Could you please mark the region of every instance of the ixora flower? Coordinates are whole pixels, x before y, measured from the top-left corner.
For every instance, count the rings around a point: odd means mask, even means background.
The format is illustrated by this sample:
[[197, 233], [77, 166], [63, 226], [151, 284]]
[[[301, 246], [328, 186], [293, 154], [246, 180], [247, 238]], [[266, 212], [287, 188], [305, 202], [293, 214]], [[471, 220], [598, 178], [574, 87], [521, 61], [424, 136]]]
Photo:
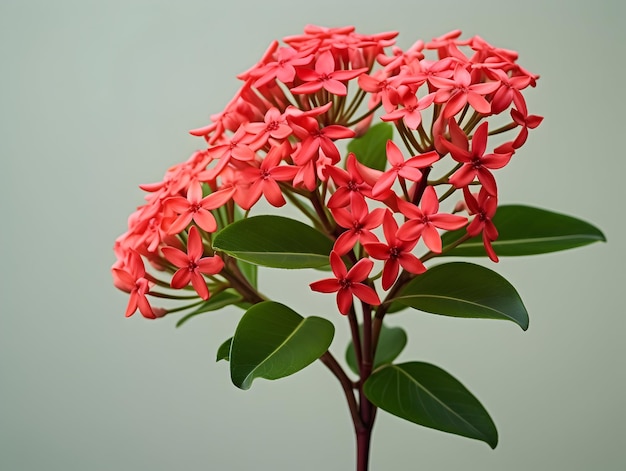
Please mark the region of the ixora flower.
[[[497, 445], [497, 428], [486, 410], [469, 390], [441, 367], [420, 361], [396, 362], [407, 340], [402, 327], [387, 328], [387, 314], [407, 309], [453, 317], [508, 320], [527, 330], [529, 316], [516, 290], [504, 278], [483, 264], [444, 261], [446, 257], [485, 257], [496, 263], [502, 257], [554, 252], [605, 240], [600, 229], [573, 217], [522, 205], [498, 205], [506, 196], [506, 185], [497, 185], [495, 170], [511, 165], [542, 117], [529, 112], [525, 95], [540, 79], [518, 64], [518, 53], [492, 45], [478, 36], [462, 40], [458, 29], [427, 42], [418, 39], [406, 52], [393, 44], [398, 33], [360, 34], [352, 27], [327, 28], [307, 25], [303, 33], [272, 42], [257, 63], [238, 76], [242, 86], [210, 122], [189, 132], [201, 139], [201, 149], [166, 171], [162, 182], [139, 186], [147, 192], [146, 201], [128, 219], [128, 230], [116, 239], [114, 249], [117, 259], [112, 268], [113, 284], [129, 295], [125, 316], [140, 312], [144, 318], [155, 319], [182, 313], [177, 326], [202, 313], [227, 308], [245, 310], [233, 335], [218, 347], [217, 359], [229, 361], [232, 384], [247, 390], [258, 377], [273, 380], [296, 373], [319, 359], [341, 383], [356, 435], [356, 470], [368, 470], [370, 439], [378, 409], [419, 425]], [[287, 306], [269, 298], [258, 287], [258, 266], [276, 269], [331, 269], [332, 277], [313, 270], [310, 284], [288, 286], [289, 291], [315, 291], [318, 300], [333, 294], [336, 300], [324, 318], [310, 315], [321, 307]], [[347, 323], [352, 336], [343, 365], [330, 350], [336, 323]], [[166, 298], [168, 307], [156, 307], [153, 302]], [[289, 204], [289, 216], [276, 213]]]
[[342, 314], [347, 315], [352, 307], [353, 303], [353, 295], [362, 301], [371, 305], [380, 305], [380, 299], [373, 289], [361, 282], [367, 279], [373, 267], [373, 262], [366, 258], [360, 260], [348, 271], [337, 252], [332, 251], [330, 255], [330, 260], [331, 268], [335, 277], [318, 281], [310, 284], [312, 290], [324, 293], [330, 293], [337, 292], [337, 305], [339, 310]]

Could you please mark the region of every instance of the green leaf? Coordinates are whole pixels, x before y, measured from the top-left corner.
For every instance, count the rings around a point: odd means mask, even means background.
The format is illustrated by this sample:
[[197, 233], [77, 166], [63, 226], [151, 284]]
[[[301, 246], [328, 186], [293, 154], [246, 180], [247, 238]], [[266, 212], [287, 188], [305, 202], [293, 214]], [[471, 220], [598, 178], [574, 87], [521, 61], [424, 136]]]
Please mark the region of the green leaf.
[[[374, 361], [374, 368], [384, 364], [392, 363], [400, 354], [406, 345], [407, 341], [407, 334], [401, 327], [387, 327], [383, 324], [380, 334]], [[353, 343], [351, 341], [346, 351], [346, 361], [351, 370], [358, 375], [359, 369], [357, 362]]]
[[221, 344], [217, 351], [216, 362], [223, 360], [229, 361], [230, 354], [230, 350], [233, 338], [231, 337]]
[[218, 310], [229, 305], [235, 305], [241, 302], [243, 298], [241, 296], [230, 290], [225, 290], [212, 296], [206, 301], [201, 304], [197, 308], [180, 319], [176, 324], [177, 329], [190, 319], [198, 315], [208, 312]]
[[332, 248], [332, 241], [319, 231], [301, 222], [284, 217], [272, 215], [261, 215], [238, 221], [228, 226], [216, 234], [213, 243], [213, 249], [224, 252], [233, 257], [253, 264], [276, 268], [314, 268], [329, 264], [329, 255]]
[[498, 442], [498, 435], [495, 425], [487, 412], [477, 399], [457, 380], [445, 371], [431, 364], [419, 362], [411, 362], [395, 365], [386, 365], [374, 372], [364, 384], [365, 395], [376, 406], [394, 415], [423, 426], [486, 442], [491, 448], [495, 448]]
[[519, 295], [513, 286], [505, 279], [495, 272], [479, 265], [461, 262], [455, 262], [435, 266], [413, 279], [392, 301], [401, 303], [422, 311], [454, 317], [473, 318], [486, 318], [510, 320], [516, 323], [525, 331], [528, 327], [528, 314]]
[[[588, 223], [570, 216], [564, 215], [537, 208], [519, 205], [505, 205], [498, 208], [493, 220], [500, 236], [492, 244], [498, 256], [517, 256], [539, 254], [564, 250], [586, 245], [600, 241], [606, 241], [605, 237], [599, 229]], [[444, 248], [444, 256], [486, 256], [481, 236], [474, 237], [446, 253], [445, 248], [465, 234], [465, 229], [445, 233], [442, 237]]]
[[251, 307], [243, 316], [237, 327], [230, 351], [230, 368], [232, 382], [241, 389], [249, 389], [254, 379], [259, 377], [272, 380], [290, 375], [306, 367], [326, 352], [334, 335], [334, 325], [329, 321], [319, 317], [304, 318], [288, 307], [277, 302], [265, 301]]
[[348, 151], [354, 153], [357, 160], [368, 167], [379, 170], [384, 171], [387, 163], [386, 148], [387, 141], [392, 139], [393, 135], [393, 126], [383, 122], [370, 127], [366, 134], [361, 137], [351, 140], [347, 147]]
[[254, 288], [258, 288], [258, 266], [250, 263], [248, 263], [242, 260], [238, 260], [237, 264], [242, 272], [246, 278]]

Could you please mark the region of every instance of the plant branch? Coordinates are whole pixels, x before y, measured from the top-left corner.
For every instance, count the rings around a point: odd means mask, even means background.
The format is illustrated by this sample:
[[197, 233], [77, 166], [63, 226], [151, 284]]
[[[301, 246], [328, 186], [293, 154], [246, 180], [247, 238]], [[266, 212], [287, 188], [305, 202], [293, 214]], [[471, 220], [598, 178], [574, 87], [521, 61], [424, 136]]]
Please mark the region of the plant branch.
[[329, 351], [326, 351], [319, 359], [334, 375], [339, 381], [341, 385], [348, 404], [354, 426], [356, 432], [364, 427], [363, 423], [359, 414], [358, 407], [353, 389], [353, 383], [345, 373], [343, 369]]

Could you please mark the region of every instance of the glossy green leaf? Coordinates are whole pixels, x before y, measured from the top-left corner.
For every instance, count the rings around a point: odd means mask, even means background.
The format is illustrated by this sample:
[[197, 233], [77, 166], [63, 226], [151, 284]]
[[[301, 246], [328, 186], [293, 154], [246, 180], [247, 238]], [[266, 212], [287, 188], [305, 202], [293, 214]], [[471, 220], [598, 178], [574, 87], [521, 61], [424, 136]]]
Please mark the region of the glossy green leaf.
[[213, 249], [224, 252], [233, 257], [253, 264], [276, 268], [314, 268], [329, 264], [329, 255], [332, 248], [332, 241], [317, 230], [301, 222], [289, 218], [272, 215], [261, 215], [238, 221], [228, 226], [216, 234], [213, 243]]
[[242, 272], [246, 278], [254, 288], [258, 288], [258, 266], [238, 259], [237, 264]]
[[482, 266], [463, 262], [455, 262], [435, 266], [413, 279], [392, 301], [401, 303], [425, 312], [455, 317], [472, 318], [486, 318], [510, 320], [516, 323], [525, 331], [528, 327], [528, 314], [519, 295], [513, 286], [499, 274]]
[[[407, 341], [407, 334], [401, 327], [388, 327], [383, 324], [380, 334], [374, 360], [374, 368], [384, 364], [392, 363], [400, 354], [406, 345]], [[347, 364], [355, 374], [359, 375], [359, 368], [357, 362], [353, 343], [350, 341], [345, 355]]]
[[251, 307], [243, 316], [237, 327], [230, 350], [230, 369], [232, 382], [241, 389], [249, 389], [255, 378], [276, 379], [290, 375], [304, 368], [324, 354], [330, 345], [334, 334], [334, 325], [329, 321], [319, 317], [303, 317], [285, 305], [271, 301], [265, 301]]
[[176, 323], [176, 327], [180, 327], [189, 320], [194, 317], [207, 312], [218, 310], [229, 305], [236, 305], [242, 301], [242, 297], [234, 291], [228, 290], [217, 293], [212, 296], [206, 301], [202, 303], [194, 310], [183, 317]]
[[431, 364], [419, 362], [410, 362], [396, 365], [386, 365], [375, 371], [364, 384], [364, 391], [368, 399], [376, 406], [394, 415], [423, 426], [486, 442], [491, 448], [495, 448], [498, 442], [498, 435], [495, 425], [487, 412], [477, 399], [457, 380], [445, 371]]
[[386, 148], [387, 141], [392, 139], [393, 135], [393, 126], [388, 123], [381, 122], [370, 127], [366, 134], [358, 138], [353, 139], [347, 146], [348, 151], [354, 153], [358, 161], [371, 168], [384, 171], [387, 163]]
[[230, 350], [233, 338], [231, 337], [221, 344], [219, 348], [218, 349], [216, 357], [216, 362], [223, 360], [229, 361], [230, 354]]
[[[602, 232], [594, 226], [586, 222], [567, 215], [560, 214], [537, 208], [519, 205], [503, 205], [498, 208], [493, 221], [499, 233], [498, 239], [492, 244], [498, 256], [517, 256], [539, 254], [564, 250], [586, 245], [600, 241], [606, 241]], [[481, 236], [470, 239], [452, 250], [445, 252], [445, 248], [465, 234], [465, 229], [442, 234], [445, 256], [486, 256]]]

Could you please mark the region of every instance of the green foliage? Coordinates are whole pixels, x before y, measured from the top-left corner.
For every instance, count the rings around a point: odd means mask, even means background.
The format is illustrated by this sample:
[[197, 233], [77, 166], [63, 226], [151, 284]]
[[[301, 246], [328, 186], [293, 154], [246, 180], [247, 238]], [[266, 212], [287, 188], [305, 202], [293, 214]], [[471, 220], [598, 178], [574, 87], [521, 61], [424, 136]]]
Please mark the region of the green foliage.
[[294, 269], [299, 268], [314, 268], [328, 265], [328, 259], [332, 246], [331, 240], [317, 230], [301, 222], [285, 217], [270, 215], [261, 215], [238, 221], [226, 227], [216, 234], [213, 244], [215, 250], [224, 252], [233, 257], [253, 264], [276, 268]]
[[[407, 341], [407, 334], [401, 327], [387, 327], [383, 324], [380, 333], [374, 360], [374, 368], [384, 364], [392, 363], [400, 354], [406, 345]], [[351, 341], [347, 348], [345, 356], [347, 364], [354, 373], [358, 375], [359, 371], [353, 343]]]
[[393, 135], [393, 126], [387, 123], [381, 122], [370, 127], [366, 134], [358, 138], [352, 139], [347, 146], [348, 151], [354, 153], [358, 161], [371, 168], [384, 171], [387, 163], [386, 148], [387, 141], [392, 139]]
[[189, 320], [194, 317], [207, 312], [218, 310], [229, 305], [242, 305], [243, 298], [233, 290], [229, 289], [218, 293], [212, 296], [206, 301], [201, 304], [194, 310], [178, 320], [175, 327], [180, 327]]
[[396, 365], [386, 365], [375, 371], [364, 384], [364, 391], [368, 399], [376, 406], [394, 415], [423, 426], [486, 442], [492, 448], [497, 447], [498, 435], [495, 425], [487, 412], [477, 399], [457, 380], [445, 371], [431, 364], [419, 362], [410, 362]]
[[421, 311], [455, 317], [472, 318], [486, 318], [510, 320], [516, 323], [525, 331], [528, 327], [529, 320], [527, 312], [518, 293], [510, 283], [497, 273], [482, 266], [461, 262], [455, 262], [439, 265], [431, 268], [411, 281], [406, 286], [393, 301], [410, 306]]
[[230, 355], [230, 350], [233, 338], [231, 337], [222, 343], [218, 349], [216, 357], [216, 362], [223, 360], [229, 361]]
[[251, 307], [244, 315], [238, 325], [230, 349], [230, 369], [232, 382], [241, 389], [249, 389], [255, 378], [278, 379], [292, 374], [304, 368], [324, 354], [330, 345], [334, 335], [334, 326], [330, 321], [317, 317], [304, 318], [288, 307], [277, 302], [265, 301]]
[[258, 266], [238, 259], [237, 264], [244, 275], [248, 281], [255, 289], [258, 288]]
[[[539, 254], [564, 250], [586, 245], [600, 241], [606, 241], [602, 232], [594, 226], [586, 222], [567, 215], [560, 214], [541, 209], [519, 205], [504, 205], [499, 206], [493, 220], [499, 234], [498, 239], [492, 244], [498, 256], [517, 256]], [[465, 229], [444, 233], [442, 238], [445, 256], [486, 256], [481, 236], [470, 239], [450, 251], [446, 252], [445, 248], [465, 234]]]

